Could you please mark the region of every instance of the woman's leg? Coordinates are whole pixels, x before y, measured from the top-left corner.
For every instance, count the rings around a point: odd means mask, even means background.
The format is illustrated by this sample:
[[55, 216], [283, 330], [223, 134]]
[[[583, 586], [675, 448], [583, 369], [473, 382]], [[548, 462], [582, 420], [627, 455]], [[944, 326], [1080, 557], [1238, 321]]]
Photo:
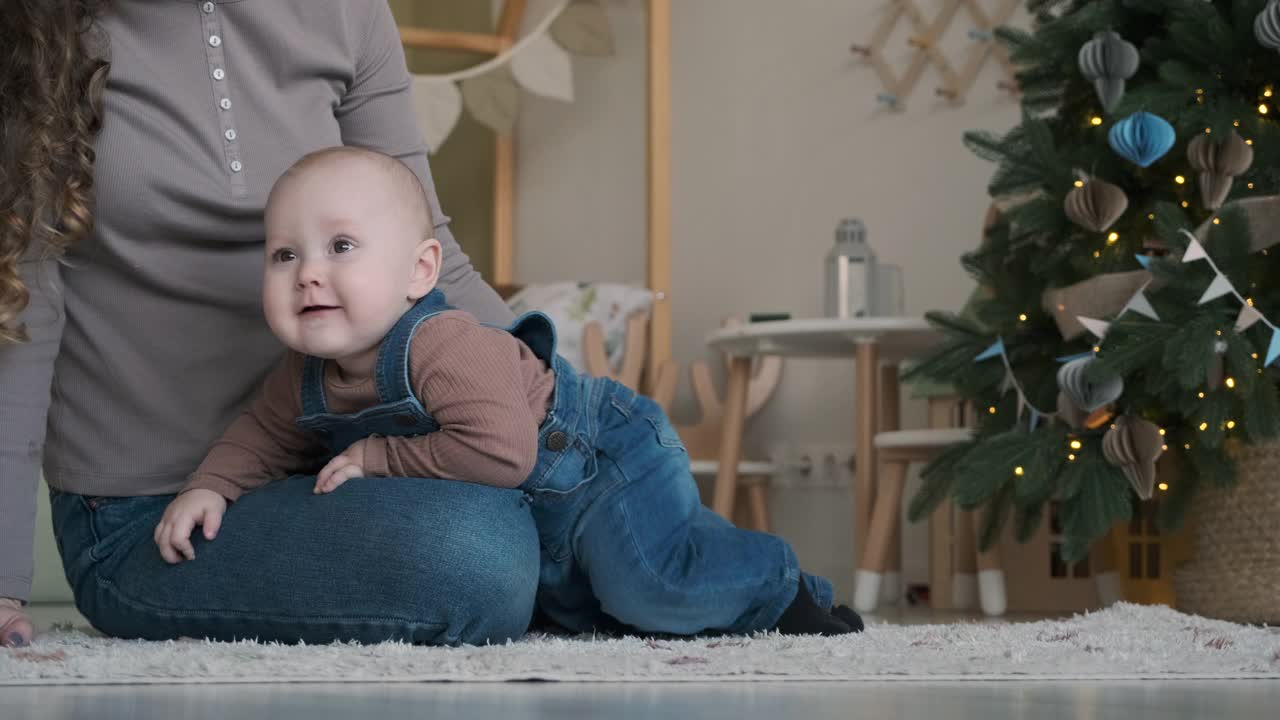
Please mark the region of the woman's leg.
[[171, 566], [161, 559], [151, 533], [172, 496], [98, 499], [54, 493], [54, 522], [59, 545], [80, 611], [101, 631], [118, 637], [164, 639], [185, 636], [230, 640], [243, 638], [310, 643], [398, 640], [423, 644], [479, 644], [505, 641], [523, 634], [531, 617], [539, 570], [538, 537], [522, 493], [464, 482], [412, 478], [355, 479], [328, 495], [313, 495], [314, 476], [294, 476], [247, 495], [229, 507], [218, 536], [211, 542], [194, 533], [195, 559]]

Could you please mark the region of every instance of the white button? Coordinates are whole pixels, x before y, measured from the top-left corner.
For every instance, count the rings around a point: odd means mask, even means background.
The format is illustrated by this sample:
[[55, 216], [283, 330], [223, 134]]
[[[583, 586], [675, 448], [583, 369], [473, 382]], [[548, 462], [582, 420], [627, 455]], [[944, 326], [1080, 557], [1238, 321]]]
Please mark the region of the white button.
[[213, 47], [219, 47], [222, 42], [220, 37], [216, 35], [213, 35], [209, 37], [208, 43]]
[[236, 139], [237, 135], [236, 131], [233, 129], [229, 129], [225, 131], [224, 136], [227, 141], [233, 141]]
[[231, 109], [232, 105], [231, 101], [227, 98], [222, 98], [219, 102], [219, 107], [224, 110], [228, 110]]
[[230, 167], [232, 171], [237, 173], [241, 171], [243, 167], [241, 162], [238, 160], [234, 160], [230, 162]]
[[214, 68], [212, 75], [214, 79], [220, 81], [225, 78], [225, 71], [221, 68]]
[[202, 6], [203, 13], [210, 14], [214, 12], [215, 6], [213, 2], [204, 2]]

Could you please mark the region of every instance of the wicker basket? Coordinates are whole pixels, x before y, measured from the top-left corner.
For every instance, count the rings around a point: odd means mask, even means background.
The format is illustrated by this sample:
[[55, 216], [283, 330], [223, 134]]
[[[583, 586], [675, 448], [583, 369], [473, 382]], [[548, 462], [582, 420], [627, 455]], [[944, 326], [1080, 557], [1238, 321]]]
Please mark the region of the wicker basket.
[[1280, 463], [1280, 441], [1252, 446], [1237, 446], [1230, 451], [1237, 464], [1238, 484], [1227, 489], [1202, 486], [1196, 500], [1197, 527], [1191, 561], [1174, 571], [1174, 583], [1178, 609], [1203, 616], [1238, 622], [1280, 625]]

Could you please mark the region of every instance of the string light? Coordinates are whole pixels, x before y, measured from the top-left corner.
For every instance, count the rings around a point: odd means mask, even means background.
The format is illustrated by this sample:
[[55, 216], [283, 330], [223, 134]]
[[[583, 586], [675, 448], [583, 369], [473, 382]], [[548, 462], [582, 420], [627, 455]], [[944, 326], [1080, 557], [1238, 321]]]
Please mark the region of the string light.
[[1024, 322], [1028, 321], [1028, 316], [1024, 313], [1017, 316], [1019, 317], [1019, 321]]
[[1163, 444], [1165, 445], [1162, 445], [1162, 451], [1166, 452], [1170, 449], [1169, 448], [1167, 444]]
[[1191, 444], [1189, 443], [1184, 444], [1184, 450], [1190, 450], [1191, 448]]
[[1175, 177], [1175, 182], [1178, 184], [1185, 184], [1186, 180], [1184, 176], [1180, 175], [1179, 175]]
[[1203, 399], [1205, 398], [1205, 394], [1203, 391], [1198, 393], [1198, 397], [1201, 399]]
[[1147, 217], [1148, 217], [1149, 220], [1154, 220], [1155, 218], [1155, 214], [1153, 213], [1149, 213]]
[[1215, 225], [1220, 225], [1221, 221], [1220, 218], [1215, 217], [1212, 222]]
[[1094, 354], [1099, 354], [1101, 349], [1100, 346], [1094, 345], [1093, 349]]
[[1228, 377], [1225, 381], [1225, 385], [1230, 389], [1234, 389], [1236, 384], [1234, 378]]
[[1252, 358], [1253, 359], [1257, 360], [1259, 357], [1258, 352], [1257, 354], [1256, 352], [1251, 354]]
[[1231, 420], [1230, 420], [1226, 423], [1226, 427], [1228, 430], [1233, 429], [1234, 429], [1236, 425], [1235, 421]]
[[1185, 200], [1181, 202], [1181, 207], [1185, 208], [1189, 207], [1189, 202]]
[[1160, 428], [1159, 431], [1159, 435], [1163, 437], [1166, 436], [1167, 432], [1165, 428]]
[[1113, 244], [1117, 242], [1120, 236], [1119, 236], [1118, 232], [1112, 231], [1108, 236], [1107, 240], [1108, 244]]
[[1202, 422], [1199, 428], [1201, 432], [1207, 431], [1208, 427], [1208, 426], [1207, 422]]
[[1072, 454], [1067, 455], [1069, 461], [1074, 462], [1076, 459], [1076, 455]]
[[1254, 189], [1254, 184], [1253, 182], [1249, 182], [1247, 185], [1248, 189]]
[[1239, 120], [1235, 120], [1234, 122], [1233, 120], [1233, 126], [1238, 128], [1239, 126], [1240, 128], [1240, 122]]
[[994, 415], [998, 412], [995, 406], [990, 406], [988, 410], [990, 414]]
[[1211, 134], [1211, 128], [1207, 127], [1205, 129], [1205, 134]]
[[1253, 140], [1251, 139], [1245, 139], [1246, 145], [1252, 146], [1253, 144]]
[[1075, 188], [1080, 188], [1084, 186], [1084, 182], [1082, 180], [1078, 180], [1074, 181], [1074, 183]]
[[1158, 486], [1159, 490], [1164, 491], [1168, 491], [1169, 487], [1167, 483], [1160, 482]]
[[1077, 440], [1072, 440], [1069, 446], [1074, 450], [1078, 450], [1082, 449], [1082, 445], [1081, 441]]
[[1263, 115], [1266, 115], [1269, 111], [1268, 107], [1265, 103], [1258, 106], [1258, 112]]
[[1101, 252], [1095, 250], [1093, 254], [1093, 258], [1097, 259], [1101, 257]]
[[1024, 468], [1020, 466], [1019, 466], [1015, 468], [1014, 472], [1016, 476], [1023, 476], [1024, 474]]
[[1093, 116], [1090, 121], [1093, 126], [1099, 126], [1103, 123], [1103, 119], [1098, 116]]
[[1264, 89], [1263, 96], [1269, 98], [1272, 96], [1272, 89], [1268, 87]]

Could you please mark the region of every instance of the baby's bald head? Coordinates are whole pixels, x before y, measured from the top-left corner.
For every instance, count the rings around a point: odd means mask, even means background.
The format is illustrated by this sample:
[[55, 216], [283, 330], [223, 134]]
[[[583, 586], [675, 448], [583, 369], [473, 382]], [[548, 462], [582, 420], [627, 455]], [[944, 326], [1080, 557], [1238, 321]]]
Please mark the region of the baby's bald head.
[[415, 229], [414, 236], [419, 240], [433, 237], [434, 231], [430, 207], [423, 186], [414, 173], [399, 160], [379, 152], [362, 148], [346, 146], [337, 146], [311, 152], [294, 163], [275, 183], [267, 202], [269, 209], [273, 197], [284, 187], [298, 178], [312, 173], [333, 173], [335, 178], [345, 174], [349, 170], [369, 170], [367, 176], [385, 181], [385, 191], [392, 194], [394, 207], [404, 210], [406, 219]]

